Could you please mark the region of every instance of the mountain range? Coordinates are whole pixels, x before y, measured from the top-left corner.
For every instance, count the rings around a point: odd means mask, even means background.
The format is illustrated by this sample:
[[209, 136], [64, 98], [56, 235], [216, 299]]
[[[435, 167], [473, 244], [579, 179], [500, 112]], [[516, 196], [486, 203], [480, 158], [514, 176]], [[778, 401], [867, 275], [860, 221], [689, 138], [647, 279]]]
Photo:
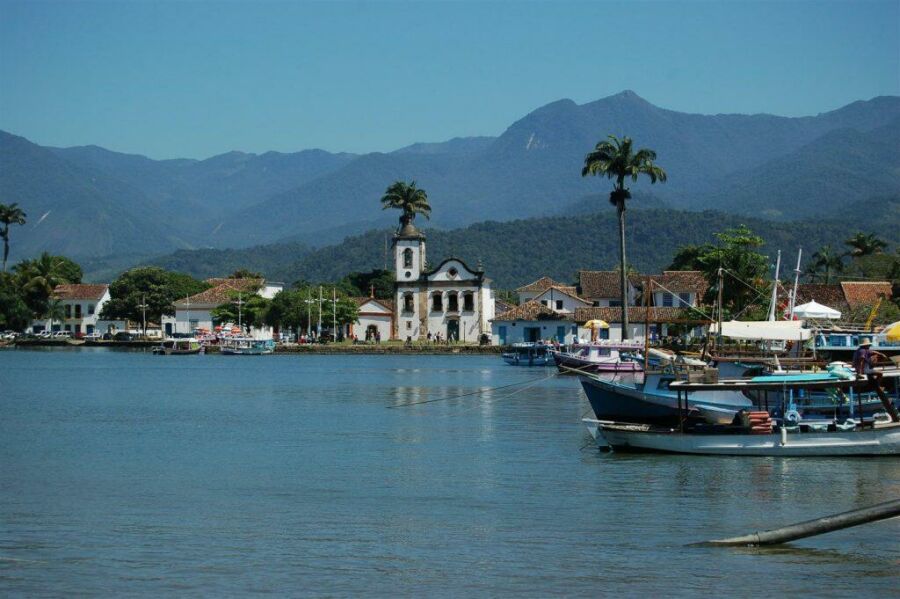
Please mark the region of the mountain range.
[[666, 110], [627, 91], [582, 105], [564, 99], [541, 107], [512, 124], [498, 137], [458, 138], [439, 143], [419, 143], [388, 153], [351, 154], [309, 150], [293, 153], [227, 153], [207, 159], [156, 160], [90, 146], [64, 148], [42, 147], [14, 134], [0, 132], [0, 203], [18, 202], [28, 214], [28, 224], [11, 232], [13, 260], [45, 250], [64, 253], [78, 259], [110, 259], [135, 263], [176, 249], [239, 248], [276, 242], [321, 247], [370, 229], [382, 229], [395, 224], [396, 214], [382, 212], [378, 199], [393, 180], [414, 180], [428, 192], [433, 209], [431, 226], [444, 230], [484, 221], [503, 221], [589, 211], [592, 204], [603, 210], [609, 181], [580, 177], [583, 156], [608, 134], [630, 135], [639, 146], [653, 147], [670, 178], [665, 185], [635, 184], [635, 206], [645, 196], [653, 209], [708, 210], [780, 220], [839, 217], [852, 203], [900, 192], [900, 97], [877, 97], [814, 116], [792, 118], [768, 115], [701, 115]]

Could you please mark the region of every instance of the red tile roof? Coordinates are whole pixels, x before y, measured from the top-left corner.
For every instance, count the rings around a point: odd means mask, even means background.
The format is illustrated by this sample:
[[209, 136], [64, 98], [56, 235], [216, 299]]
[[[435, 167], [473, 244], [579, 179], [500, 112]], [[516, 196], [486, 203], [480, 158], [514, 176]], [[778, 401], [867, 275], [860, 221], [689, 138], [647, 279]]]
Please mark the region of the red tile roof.
[[370, 297], [355, 297], [351, 299], [356, 303], [358, 308], [362, 306], [371, 301], [379, 304], [389, 311], [393, 313], [393, 300], [389, 300], [381, 299]]
[[843, 290], [840, 284], [799, 284], [797, 290], [796, 306], [802, 305], [814, 301], [843, 312], [848, 309]]
[[255, 293], [263, 284], [263, 279], [220, 279], [221, 282], [217, 285], [186, 299], [181, 299], [175, 302], [176, 307], [187, 307], [188, 303], [193, 306], [196, 305], [208, 305], [217, 306], [222, 304], [231, 300], [233, 295], [237, 293]]
[[[691, 292], [697, 294], [700, 299], [707, 292], [709, 285], [702, 272], [698, 271], [665, 271], [660, 275], [648, 275], [654, 284], [654, 292], [658, 284], [661, 288], [661, 290], [675, 293], [686, 292]], [[642, 287], [647, 276], [641, 282]]]
[[55, 287], [53, 291], [53, 297], [62, 300], [97, 300], [101, 299], [108, 289], [108, 285], [104, 284], [62, 284]]
[[510, 321], [523, 320], [527, 321], [544, 320], [572, 320], [572, 314], [558, 313], [540, 303], [534, 300], [530, 300], [498, 315], [492, 320], [499, 321]]
[[580, 296], [591, 300], [603, 298], [603, 299], [610, 298], [614, 299], [620, 298], [621, 294], [620, 276], [619, 271], [579, 271], [580, 289], [581, 289]]
[[[705, 322], [697, 312], [680, 308], [670, 307], [649, 307], [649, 322], [654, 323], [686, 322], [693, 323]], [[620, 323], [622, 319], [622, 311], [620, 307], [588, 307], [584, 308], [577, 308], [574, 315], [575, 321], [581, 323], [596, 319], [603, 320], [610, 323]], [[640, 324], [646, 321], [645, 312], [648, 308], [635, 306], [628, 309], [629, 320], [630, 324]]]
[[575, 296], [576, 290], [575, 286], [568, 286], [558, 282], [549, 277], [545, 276], [527, 285], [518, 288], [515, 292], [542, 292], [552, 287], [565, 291]]
[[861, 306], [872, 306], [877, 302], [879, 297], [890, 299], [892, 298], [892, 286], [890, 282], [884, 281], [877, 282], [843, 282], [840, 284], [846, 301], [850, 308], [854, 309]]

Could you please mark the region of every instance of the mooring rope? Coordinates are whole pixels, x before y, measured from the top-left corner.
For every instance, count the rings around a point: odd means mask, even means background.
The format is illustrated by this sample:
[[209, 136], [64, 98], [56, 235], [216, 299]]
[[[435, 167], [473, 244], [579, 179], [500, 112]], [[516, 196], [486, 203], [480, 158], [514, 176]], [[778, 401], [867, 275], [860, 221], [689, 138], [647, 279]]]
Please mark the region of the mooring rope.
[[[559, 372], [554, 372], [549, 375], [528, 380], [489, 388], [452, 396], [437, 398], [386, 406], [386, 408], [391, 409], [426, 404], [463, 398], [517, 386], [534, 385], [559, 375]], [[498, 399], [513, 395], [521, 390], [514, 391], [516, 392], [502, 396]], [[523, 386], [523, 390], [529, 388]]]

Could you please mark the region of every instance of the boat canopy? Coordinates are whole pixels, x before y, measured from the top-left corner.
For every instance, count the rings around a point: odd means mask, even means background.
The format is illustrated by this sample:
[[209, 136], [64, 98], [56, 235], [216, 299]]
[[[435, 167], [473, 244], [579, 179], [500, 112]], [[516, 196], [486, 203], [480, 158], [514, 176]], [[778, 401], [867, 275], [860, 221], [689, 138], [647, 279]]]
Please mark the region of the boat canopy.
[[[806, 340], [810, 338], [811, 330], [802, 328], [803, 321], [728, 321], [722, 323], [722, 335], [729, 338], [751, 340], [772, 340], [789, 341]], [[718, 333], [718, 323], [711, 323], [711, 330], [714, 334]]]
[[793, 313], [797, 318], [804, 319], [840, 319], [842, 315], [840, 311], [818, 303], [813, 300], [807, 303], [795, 307]]

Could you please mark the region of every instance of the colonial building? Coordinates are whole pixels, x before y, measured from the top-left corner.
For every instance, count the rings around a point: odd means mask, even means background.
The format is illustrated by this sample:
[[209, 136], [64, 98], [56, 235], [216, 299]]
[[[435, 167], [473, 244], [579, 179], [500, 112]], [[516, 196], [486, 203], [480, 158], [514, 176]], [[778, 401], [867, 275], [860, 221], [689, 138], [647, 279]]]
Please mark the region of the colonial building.
[[[636, 306], [628, 308], [629, 326], [629, 339], [645, 339], [645, 323], [649, 322], [649, 333], [651, 339], [673, 335], [702, 336], [705, 322], [699, 313], [682, 308], [668, 307], [651, 307]], [[622, 340], [622, 307], [596, 307], [580, 308], [575, 312], [574, 319], [579, 325], [578, 329], [580, 338], [591, 339], [591, 330], [583, 326], [590, 320], [603, 320], [609, 324], [609, 329], [598, 329], [599, 339]]]
[[[701, 271], [665, 271], [661, 274], [646, 274], [632, 273], [626, 278], [628, 303], [631, 306], [643, 304], [642, 292], [649, 283], [652, 287], [652, 298], [649, 304], [661, 307], [671, 307], [698, 306], [709, 287]], [[621, 306], [621, 287], [619, 271], [579, 271], [579, 296], [591, 302], [594, 307], [612, 307]]]
[[[202, 292], [175, 302], [175, 317], [164, 316], [162, 324], [166, 335], [179, 334], [192, 334], [198, 328], [213, 331], [215, 324], [211, 312], [220, 305], [234, 300], [234, 295], [240, 293], [247, 297], [254, 293], [271, 300], [284, 286], [280, 283], [268, 283], [261, 279], [245, 279], [213, 278], [206, 281], [213, 286]], [[274, 332], [269, 326], [252, 329], [251, 333], [254, 337], [271, 338]]]
[[359, 310], [356, 323], [348, 325], [344, 333], [347, 338], [355, 336], [361, 341], [386, 341], [392, 339], [394, 327], [394, 309], [392, 300], [383, 300], [372, 297], [354, 298]]
[[574, 322], [574, 314], [577, 309], [591, 306], [591, 302], [576, 296], [576, 287], [563, 285], [548, 277], [547, 276], [517, 289], [520, 306], [511, 306], [501, 312], [492, 320], [492, 343], [499, 345], [543, 340], [556, 341], [565, 344], [573, 343], [577, 336], [577, 327]]
[[417, 340], [438, 335], [443, 339], [474, 343], [490, 331], [490, 321], [494, 316], [494, 294], [490, 282], [481, 268], [473, 269], [457, 258], [448, 258], [433, 268], [427, 268], [425, 237], [412, 223], [406, 223], [395, 236], [393, 242], [395, 265], [395, 337], [402, 340]]
[[[63, 284], [55, 287], [51, 297], [61, 303], [64, 316], [61, 322], [57, 321], [53, 322], [53, 331], [68, 331], [74, 335], [91, 334], [95, 332], [103, 306], [110, 299], [109, 288], [107, 284]], [[32, 329], [35, 333], [45, 330], [48, 320], [36, 320], [32, 325]]]

